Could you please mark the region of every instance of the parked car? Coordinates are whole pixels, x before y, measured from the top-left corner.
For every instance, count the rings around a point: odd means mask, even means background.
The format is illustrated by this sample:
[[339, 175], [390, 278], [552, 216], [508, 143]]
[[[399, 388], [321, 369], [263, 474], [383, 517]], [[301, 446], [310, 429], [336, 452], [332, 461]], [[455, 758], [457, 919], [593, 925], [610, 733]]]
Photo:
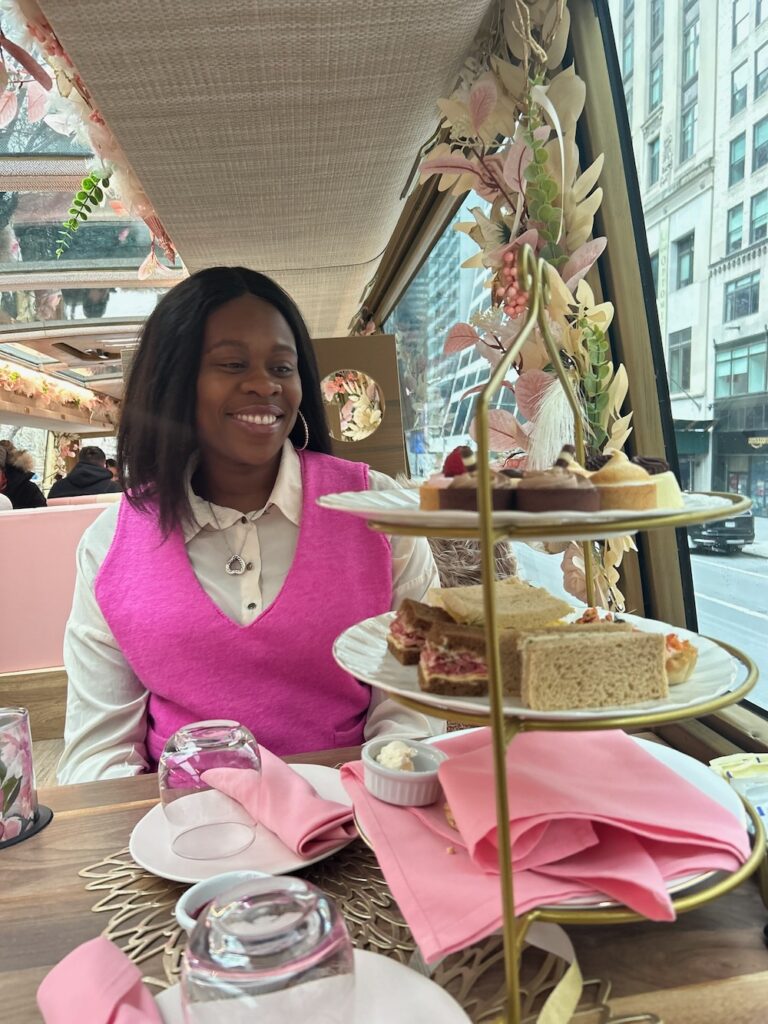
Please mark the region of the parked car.
[[751, 509], [718, 522], [699, 524], [688, 527], [689, 544], [696, 550], [709, 549], [722, 552], [741, 551], [745, 545], [754, 543], [755, 535], [754, 519]]

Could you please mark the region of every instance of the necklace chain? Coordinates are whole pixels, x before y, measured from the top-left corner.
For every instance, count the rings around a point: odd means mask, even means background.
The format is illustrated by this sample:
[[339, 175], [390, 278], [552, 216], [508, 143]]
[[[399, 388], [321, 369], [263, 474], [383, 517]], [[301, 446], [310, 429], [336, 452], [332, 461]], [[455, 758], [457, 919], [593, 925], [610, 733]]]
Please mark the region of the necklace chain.
[[242, 555], [248, 539], [248, 531], [246, 530], [245, 538], [239, 552], [234, 552], [230, 546], [225, 534], [224, 529], [219, 522], [212, 504], [209, 500], [209, 508], [218, 529], [230, 554], [230, 558], [225, 563], [225, 572], [230, 575], [241, 575], [245, 572], [247, 567]]

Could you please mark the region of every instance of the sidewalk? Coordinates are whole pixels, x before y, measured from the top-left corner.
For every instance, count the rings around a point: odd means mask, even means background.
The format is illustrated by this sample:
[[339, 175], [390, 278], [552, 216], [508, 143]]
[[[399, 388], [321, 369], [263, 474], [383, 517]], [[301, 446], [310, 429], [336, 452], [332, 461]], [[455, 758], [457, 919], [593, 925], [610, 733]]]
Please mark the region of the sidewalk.
[[755, 532], [755, 544], [747, 545], [743, 548], [744, 553], [752, 555], [757, 557], [768, 558], [768, 518], [755, 516], [754, 518]]

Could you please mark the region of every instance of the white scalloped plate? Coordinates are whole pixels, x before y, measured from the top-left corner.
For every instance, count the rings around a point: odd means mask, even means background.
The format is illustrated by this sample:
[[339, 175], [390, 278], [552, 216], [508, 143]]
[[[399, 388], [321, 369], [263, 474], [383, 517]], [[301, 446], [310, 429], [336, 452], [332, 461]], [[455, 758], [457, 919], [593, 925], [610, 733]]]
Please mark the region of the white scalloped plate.
[[[373, 490], [332, 494], [317, 498], [321, 506], [369, 520], [396, 525], [429, 528], [462, 529], [478, 527], [478, 513], [465, 511], [421, 511], [418, 490], [403, 489]], [[572, 524], [575, 529], [572, 539], [577, 540], [598, 536], [605, 537], [628, 534], [626, 529], [609, 531], [584, 527], [583, 532], [577, 528], [586, 523], [610, 524], [628, 517], [652, 520], [658, 517], [707, 509], [715, 512], [722, 509], [724, 519], [733, 505], [727, 499], [709, 495], [692, 493], [683, 495], [684, 509], [610, 510], [588, 513], [572, 511], [536, 512], [503, 511], [493, 513], [494, 526], [546, 527]], [[539, 539], [547, 540], [545, 533]]]
[[[428, 1024], [433, 1021], [442, 1024], [470, 1024], [470, 1019], [458, 1003], [443, 989], [430, 979], [391, 958], [367, 951], [355, 949], [355, 1009], [352, 1024]], [[198, 1004], [195, 1020], [215, 1022], [263, 1019], [238, 1000], [222, 1000], [222, 1003]], [[185, 1019], [182, 1008], [180, 985], [174, 985], [154, 998], [165, 1024], [183, 1024]], [[310, 1012], [303, 1020], [309, 1021], [313, 1018]], [[280, 1017], [284, 1024], [292, 1024], [287, 1019]]]
[[[504, 702], [505, 712], [510, 716], [543, 720], [577, 720], [639, 715], [697, 706], [735, 688], [738, 672], [738, 662], [716, 643], [695, 633], [657, 621], [623, 613], [622, 618], [643, 630], [662, 633], [675, 632], [681, 639], [689, 640], [698, 648], [699, 656], [695, 670], [688, 681], [671, 687], [669, 698], [659, 701], [649, 701], [631, 705], [609, 706], [596, 709], [575, 709], [551, 711], [534, 711], [524, 706], [519, 698], [506, 697]], [[387, 637], [394, 612], [367, 619], [345, 631], [335, 641], [333, 651], [337, 663], [356, 678], [384, 691], [416, 699], [425, 705], [452, 711], [483, 713], [489, 710], [489, 697], [454, 697], [424, 692], [419, 688], [417, 666], [402, 666], [387, 650]]]

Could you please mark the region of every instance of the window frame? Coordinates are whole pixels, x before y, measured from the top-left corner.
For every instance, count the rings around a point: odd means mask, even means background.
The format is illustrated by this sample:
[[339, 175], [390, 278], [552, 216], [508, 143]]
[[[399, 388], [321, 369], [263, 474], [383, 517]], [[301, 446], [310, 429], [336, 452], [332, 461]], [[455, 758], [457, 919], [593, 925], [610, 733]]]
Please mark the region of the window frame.
[[[749, 74], [748, 61], [745, 60], [731, 71], [730, 115], [732, 119], [747, 108], [748, 98], [748, 92]], [[744, 85], [738, 90], [734, 89], [735, 81], [735, 77], [740, 71], [744, 71]], [[736, 104], [737, 97], [743, 93], [741, 106]]]
[[[743, 202], [741, 202], [727, 210], [726, 219], [726, 256], [741, 249], [743, 244], [744, 217]], [[738, 243], [734, 245], [731, 240], [732, 227], [731, 226], [731, 215], [736, 213], [738, 210]]]
[[[752, 157], [752, 174], [768, 165], [768, 114], [753, 125], [752, 144], [753, 142]], [[757, 138], [758, 133], [762, 128], [765, 133], [765, 139], [758, 144]], [[758, 152], [762, 158], [760, 163], [758, 162]]]
[[[694, 277], [695, 239], [695, 232], [692, 231], [674, 241], [675, 259], [675, 291], [693, 285]], [[682, 272], [683, 261], [688, 261], [689, 265], [685, 277]]]
[[[754, 59], [754, 77], [753, 82], [754, 100], [756, 100], [768, 91], [768, 40], [755, 50]], [[758, 59], [761, 53], [765, 53], [765, 66], [762, 70], [758, 70]], [[759, 86], [762, 78], [762, 87]]]
[[[735, 49], [742, 42], [748, 37], [750, 6], [749, 0], [732, 0], [731, 39], [731, 50]], [[742, 3], [745, 11], [742, 17], [737, 20], [737, 10]], [[744, 25], [744, 37], [738, 38], [740, 26]]]
[[[751, 245], [768, 237], [768, 187], [755, 194], [751, 197], [750, 202], [749, 237]], [[761, 234], [756, 234], [755, 225], [755, 206], [758, 201], [762, 201], [766, 207], [761, 215], [762, 223], [758, 226], [763, 229]]]
[[[728, 176], [728, 186], [729, 188], [744, 180], [746, 176], [746, 157], [747, 153], [746, 146], [746, 132], [743, 131], [730, 140], [729, 147]], [[733, 156], [734, 146], [740, 142], [744, 150], [741, 157], [734, 165]], [[737, 177], [733, 177], [733, 169], [741, 163], [741, 174]]]
[[[668, 359], [667, 366], [671, 394], [686, 394], [690, 389], [692, 342], [692, 328], [689, 327], [670, 333], [668, 340]], [[673, 368], [679, 359], [683, 362], [683, 370], [673, 375]]]
[[[757, 270], [724, 283], [724, 302], [723, 323], [728, 324], [759, 312], [760, 271]], [[753, 304], [751, 299], [756, 293], [756, 299], [754, 307], [745, 312], [737, 313], [736, 308], [739, 292], [750, 292], [750, 308]], [[729, 315], [729, 303], [732, 307], [732, 315]]]

